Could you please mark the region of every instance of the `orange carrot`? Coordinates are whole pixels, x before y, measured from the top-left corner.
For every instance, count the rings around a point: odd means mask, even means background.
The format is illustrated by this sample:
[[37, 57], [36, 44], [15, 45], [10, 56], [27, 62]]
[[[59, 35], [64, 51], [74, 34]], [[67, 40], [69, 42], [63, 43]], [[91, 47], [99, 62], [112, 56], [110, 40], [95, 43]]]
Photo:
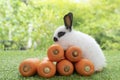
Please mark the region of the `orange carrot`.
[[40, 60], [36, 58], [30, 58], [26, 59], [20, 63], [19, 67], [19, 71], [21, 75], [26, 77], [31, 76], [35, 74], [36, 74], [37, 70], [37, 66], [39, 62], [40, 64]]
[[86, 76], [92, 75], [94, 72], [94, 66], [92, 62], [87, 59], [81, 59], [80, 61], [75, 64], [75, 68], [77, 72], [81, 75]]
[[47, 60], [45, 60], [41, 61], [42, 62], [38, 65], [37, 69], [38, 75], [42, 77], [49, 78], [54, 76], [56, 72], [56, 67], [51, 61]]
[[68, 60], [72, 62], [76, 62], [79, 61], [82, 57], [82, 52], [79, 47], [73, 46], [71, 47], [69, 47], [66, 51], [65, 56]]
[[51, 45], [48, 49], [47, 54], [50, 61], [56, 61], [57, 62], [61, 60], [62, 59], [64, 59], [64, 52], [63, 48], [59, 45], [58, 44], [55, 44]]
[[65, 59], [61, 60], [61, 61], [57, 63], [56, 67], [59, 74], [62, 75], [67, 76], [72, 74], [74, 70], [74, 68], [73, 64], [69, 61]]

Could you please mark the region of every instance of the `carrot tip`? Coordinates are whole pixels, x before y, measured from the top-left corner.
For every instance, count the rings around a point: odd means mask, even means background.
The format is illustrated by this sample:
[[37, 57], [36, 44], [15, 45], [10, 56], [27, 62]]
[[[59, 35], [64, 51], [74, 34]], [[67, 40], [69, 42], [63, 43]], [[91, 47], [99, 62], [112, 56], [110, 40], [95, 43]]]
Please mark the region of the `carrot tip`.
[[53, 51], [53, 54], [56, 55], [60, 52], [56, 49], [56, 50]]
[[65, 66], [64, 69], [65, 72], [69, 72], [70, 68], [70, 66]]
[[90, 70], [90, 66], [85, 66], [84, 70], [87, 72], [91, 71]]
[[23, 71], [26, 72], [30, 71], [30, 68], [32, 68], [28, 65], [24, 65], [23, 67]]
[[78, 56], [78, 52], [77, 51], [73, 51], [72, 54], [75, 58], [76, 57]]
[[46, 74], [50, 73], [50, 68], [49, 67], [45, 67], [44, 69], [44, 73], [46, 73]]

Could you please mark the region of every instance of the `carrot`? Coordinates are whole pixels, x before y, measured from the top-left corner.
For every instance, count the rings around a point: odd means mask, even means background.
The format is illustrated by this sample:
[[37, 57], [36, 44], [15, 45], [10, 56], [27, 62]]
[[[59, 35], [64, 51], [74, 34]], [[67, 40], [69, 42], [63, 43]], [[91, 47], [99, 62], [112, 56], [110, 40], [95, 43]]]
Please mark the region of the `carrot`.
[[66, 51], [65, 56], [68, 60], [72, 62], [76, 62], [79, 61], [82, 57], [82, 52], [79, 47], [73, 46], [71, 47], [69, 47]]
[[47, 54], [50, 61], [56, 61], [57, 62], [61, 60], [62, 59], [64, 59], [64, 52], [63, 48], [59, 45], [58, 44], [55, 44], [51, 45], [48, 49]]
[[69, 61], [65, 59], [61, 60], [61, 61], [57, 63], [56, 67], [59, 74], [62, 75], [67, 76], [72, 74], [74, 70], [74, 68], [73, 64]]
[[42, 77], [49, 78], [54, 76], [56, 72], [56, 67], [51, 61], [47, 60], [44, 60], [38, 65], [37, 69], [38, 75]]
[[93, 74], [94, 72], [94, 66], [92, 62], [87, 59], [81, 59], [80, 61], [75, 64], [75, 68], [77, 72], [81, 75], [85, 76], [89, 76]]
[[36, 74], [37, 70], [37, 64], [40, 63], [40, 60], [36, 58], [29, 58], [24, 60], [20, 63], [19, 67], [19, 71], [21, 75], [26, 77], [31, 76], [35, 74]]

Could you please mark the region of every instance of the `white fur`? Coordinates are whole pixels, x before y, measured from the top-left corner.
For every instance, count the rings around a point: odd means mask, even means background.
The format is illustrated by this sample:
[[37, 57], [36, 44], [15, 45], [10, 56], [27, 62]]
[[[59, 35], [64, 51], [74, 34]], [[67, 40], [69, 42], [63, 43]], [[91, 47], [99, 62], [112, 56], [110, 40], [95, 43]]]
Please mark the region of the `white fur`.
[[[93, 38], [90, 36], [81, 32], [73, 30], [70, 32], [67, 30], [66, 30], [65, 26], [63, 26], [59, 27], [56, 31], [55, 30], [54, 37], [57, 37], [58, 39], [58, 41], [56, 43], [61, 45], [65, 50], [69, 47], [73, 45], [76, 46], [80, 47], [80, 49], [81, 49], [83, 53], [83, 57], [88, 59], [92, 61], [95, 67], [95, 71], [101, 71], [103, 68], [104, 67], [106, 66], [106, 60], [102, 51], [100, 47], [94, 39], [95, 38]], [[59, 38], [57, 36], [57, 33], [61, 31], [65, 31], [66, 33], [65, 35]]]

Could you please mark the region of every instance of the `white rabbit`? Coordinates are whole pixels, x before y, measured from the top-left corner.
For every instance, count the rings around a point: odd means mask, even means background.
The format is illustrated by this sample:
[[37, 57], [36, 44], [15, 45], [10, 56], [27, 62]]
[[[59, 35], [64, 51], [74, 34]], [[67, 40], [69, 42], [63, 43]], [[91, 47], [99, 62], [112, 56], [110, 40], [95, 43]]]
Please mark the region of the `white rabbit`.
[[95, 40], [95, 39], [90, 36], [86, 34], [72, 29], [72, 25], [73, 15], [71, 12], [67, 14], [64, 16], [64, 26], [59, 26], [61, 27], [57, 28], [54, 34], [54, 39], [53, 37], [54, 42], [61, 45], [64, 49], [65, 50], [69, 47], [74, 45], [75, 46], [81, 47], [79, 48], [81, 49], [83, 53], [83, 57], [90, 60], [91, 61], [92, 61], [95, 67], [95, 71], [102, 71], [103, 69], [106, 65], [106, 60], [104, 55], [100, 47], [96, 41]]

